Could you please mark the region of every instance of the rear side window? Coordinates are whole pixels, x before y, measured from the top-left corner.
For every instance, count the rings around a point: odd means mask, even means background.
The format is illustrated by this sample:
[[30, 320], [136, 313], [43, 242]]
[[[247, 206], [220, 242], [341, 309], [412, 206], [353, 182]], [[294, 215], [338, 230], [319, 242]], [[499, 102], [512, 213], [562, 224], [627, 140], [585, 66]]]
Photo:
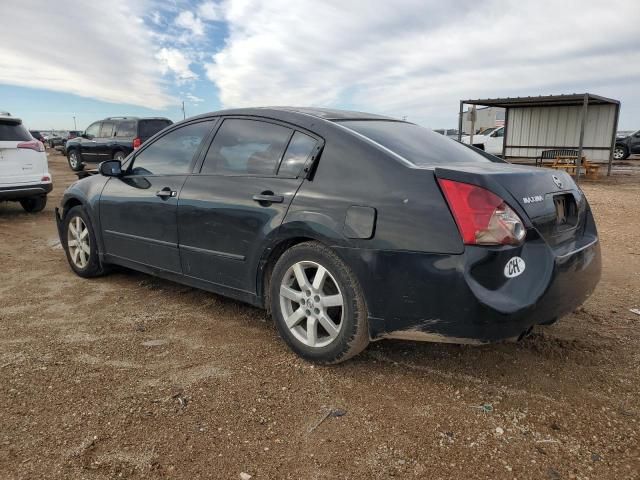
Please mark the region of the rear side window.
[[19, 123], [9, 122], [0, 122], [0, 141], [27, 141], [31, 140], [31, 136], [27, 130], [23, 125]]
[[307, 135], [300, 132], [295, 132], [286, 151], [278, 171], [279, 176], [295, 178], [299, 175], [301, 170], [313, 151], [317, 143], [315, 139]]
[[135, 157], [131, 174], [136, 175], [166, 175], [190, 173], [190, 166], [194, 156], [203, 140], [210, 132], [214, 122], [208, 121], [183, 126], [157, 139]]
[[168, 120], [158, 119], [154, 119], [152, 120], [139, 120], [138, 136], [144, 139], [148, 138], [154, 135], [166, 127], [172, 124], [172, 122]]
[[226, 119], [219, 129], [207, 153], [201, 173], [214, 173], [228, 175], [274, 175], [292, 132], [289, 128], [260, 121], [240, 119]]
[[452, 139], [445, 137], [425, 128], [410, 123], [389, 121], [364, 121], [345, 121], [340, 123], [346, 127], [370, 139], [404, 158], [416, 166], [423, 166], [475, 162], [492, 162], [486, 158]]
[[136, 122], [133, 120], [128, 120], [124, 121], [117, 122], [116, 129], [116, 137], [131, 137], [131, 138], [136, 136]]
[[113, 136], [114, 128], [115, 126], [113, 122], [105, 122], [107, 121], [103, 122], [101, 127], [99, 137], [106, 138], [112, 137]]

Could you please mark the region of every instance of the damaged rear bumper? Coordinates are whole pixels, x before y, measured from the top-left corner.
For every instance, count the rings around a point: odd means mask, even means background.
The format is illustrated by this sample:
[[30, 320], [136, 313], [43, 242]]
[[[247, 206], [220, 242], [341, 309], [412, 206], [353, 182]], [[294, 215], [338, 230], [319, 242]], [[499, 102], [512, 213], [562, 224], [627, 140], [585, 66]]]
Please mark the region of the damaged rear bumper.
[[[596, 235], [583, 238], [581, 244], [572, 245], [569, 251], [554, 252], [541, 238], [516, 247], [467, 247], [462, 255], [441, 255], [405, 252], [383, 252], [345, 249], [341, 252], [355, 269], [364, 291], [369, 313], [370, 339], [390, 338], [441, 342], [478, 344], [519, 337], [538, 324], [548, 324], [573, 311], [583, 303], [594, 290], [600, 278], [601, 263], [599, 242]], [[522, 274], [514, 278], [504, 276], [504, 266], [515, 256], [521, 257], [527, 266]]]

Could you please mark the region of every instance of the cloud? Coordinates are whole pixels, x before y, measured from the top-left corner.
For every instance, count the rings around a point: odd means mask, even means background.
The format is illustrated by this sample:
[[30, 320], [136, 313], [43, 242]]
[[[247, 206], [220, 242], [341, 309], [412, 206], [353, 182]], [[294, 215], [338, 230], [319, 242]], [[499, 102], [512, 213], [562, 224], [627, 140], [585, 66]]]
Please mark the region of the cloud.
[[186, 93], [185, 95], [185, 99], [195, 105], [199, 104], [205, 101], [204, 99], [196, 96], [190, 93]]
[[411, 121], [455, 125], [459, 99], [502, 96], [591, 91], [612, 95], [631, 90], [627, 85], [640, 77], [640, 30], [631, 22], [620, 22], [620, 11], [628, 18], [640, 18], [640, 3], [621, 0], [602, 1], [588, 0], [513, 2], [505, 0], [463, 1], [452, 4], [438, 0], [403, 0], [373, 3], [369, 0], [286, 1], [230, 0], [221, 4], [230, 31], [225, 45], [206, 66], [207, 77], [218, 87], [221, 102], [225, 107], [281, 104], [331, 106], [362, 109], [400, 117], [407, 115]]
[[69, 0], [60, 0], [56, 2], [39, 2], [32, 0], [3, 0], [0, 9], [2, 21], [2, 39], [0, 43], [0, 83], [65, 92], [110, 102], [138, 105], [154, 108], [163, 108], [176, 101], [166, 92], [160, 76], [160, 66], [154, 56], [155, 49], [149, 34], [140, 18], [144, 15], [144, 3], [115, 0], [108, 2], [77, 2]]
[[210, 21], [222, 21], [224, 14], [223, 8], [220, 7], [220, 5], [213, 1], [206, 1], [199, 5], [198, 10], [198, 14], [203, 20]]
[[205, 30], [204, 24], [201, 19], [195, 16], [193, 12], [187, 10], [183, 10], [175, 19], [175, 24], [180, 27], [187, 30], [195, 37], [200, 37], [204, 36]]
[[191, 61], [187, 58], [183, 52], [175, 48], [167, 48], [165, 47], [160, 49], [156, 56], [163, 66], [163, 73], [171, 72], [175, 74], [176, 80], [180, 83], [187, 81], [194, 80], [198, 78], [197, 74], [190, 69]]

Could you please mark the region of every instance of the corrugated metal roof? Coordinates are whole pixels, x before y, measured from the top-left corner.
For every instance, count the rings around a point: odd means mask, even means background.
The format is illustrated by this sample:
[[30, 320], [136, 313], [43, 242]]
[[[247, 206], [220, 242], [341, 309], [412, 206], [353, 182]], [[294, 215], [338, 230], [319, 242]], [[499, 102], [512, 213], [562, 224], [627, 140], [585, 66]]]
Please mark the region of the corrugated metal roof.
[[480, 99], [472, 100], [462, 100], [464, 104], [501, 107], [505, 108], [512, 107], [530, 107], [561, 106], [582, 105], [585, 97], [587, 95], [589, 104], [620, 104], [619, 100], [612, 99], [588, 93], [573, 93], [571, 94], [548, 95], [542, 96], [514, 97]]

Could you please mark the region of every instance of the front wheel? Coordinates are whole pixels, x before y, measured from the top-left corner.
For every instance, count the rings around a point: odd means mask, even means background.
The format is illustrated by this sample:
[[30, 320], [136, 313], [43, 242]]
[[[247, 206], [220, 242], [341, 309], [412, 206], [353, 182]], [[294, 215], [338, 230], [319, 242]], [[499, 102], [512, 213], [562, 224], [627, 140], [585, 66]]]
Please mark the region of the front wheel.
[[114, 153], [113, 158], [115, 160], [119, 160], [117, 161], [123, 162], [126, 157], [125, 153], [122, 151], [118, 151]]
[[87, 278], [99, 276], [105, 273], [105, 269], [101, 264], [98, 255], [96, 237], [90, 220], [83, 206], [75, 206], [68, 211], [63, 220], [63, 228], [62, 241], [70, 267], [77, 275]]
[[84, 167], [82, 163], [82, 159], [80, 154], [77, 149], [73, 149], [68, 152], [68, 161], [70, 168], [74, 171], [81, 171]]
[[350, 269], [331, 249], [317, 242], [306, 242], [297, 245], [286, 251], [277, 262], [272, 275], [270, 285], [271, 310], [280, 334], [291, 348], [300, 356], [310, 361], [329, 364], [342, 362], [360, 353], [369, 343], [367, 312], [363, 294], [356, 278]]
[[36, 213], [41, 211], [45, 208], [47, 201], [46, 194], [42, 196], [35, 197], [31, 197], [24, 199], [20, 200], [20, 204], [25, 211], [29, 213]]
[[626, 159], [629, 155], [628, 151], [627, 150], [624, 146], [620, 145], [616, 145], [614, 149], [613, 156], [614, 160], [622, 160]]

